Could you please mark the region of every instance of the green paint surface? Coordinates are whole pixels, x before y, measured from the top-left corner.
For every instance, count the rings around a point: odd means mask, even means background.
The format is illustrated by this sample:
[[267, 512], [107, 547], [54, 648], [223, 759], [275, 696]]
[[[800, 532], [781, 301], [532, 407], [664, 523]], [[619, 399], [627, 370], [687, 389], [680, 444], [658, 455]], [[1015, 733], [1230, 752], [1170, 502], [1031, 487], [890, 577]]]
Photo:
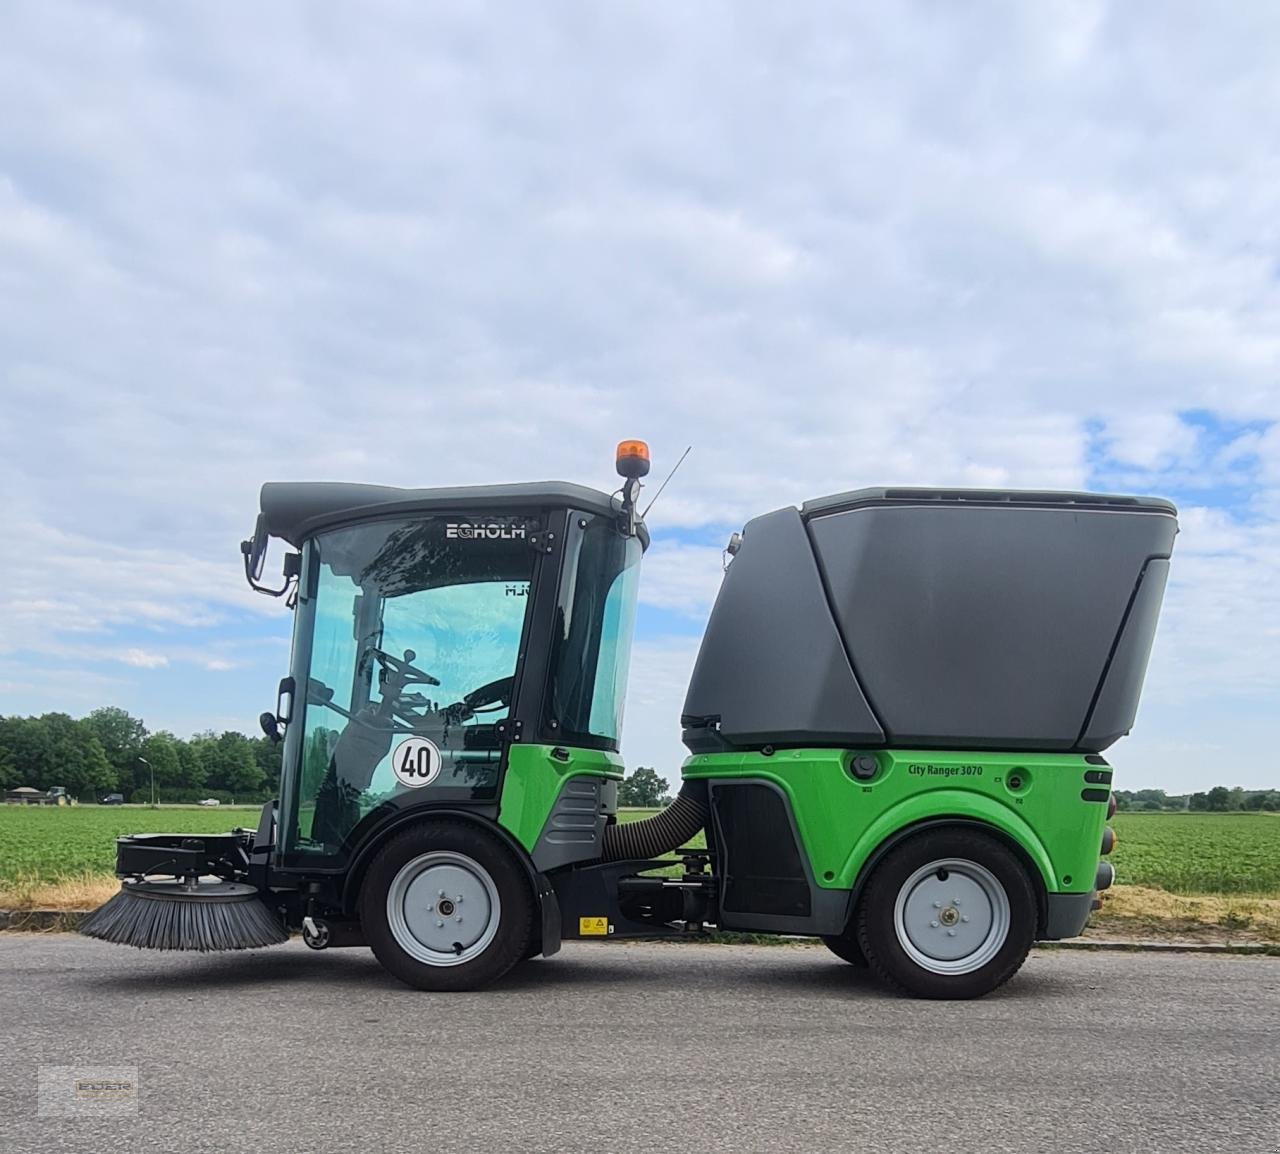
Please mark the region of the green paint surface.
[[855, 752], [826, 749], [782, 750], [768, 757], [760, 753], [706, 754], [687, 758], [681, 773], [687, 778], [737, 778], [765, 780], [778, 786], [788, 797], [802, 843], [819, 886], [850, 889], [868, 858], [887, 837], [917, 822], [948, 817], [968, 819], [991, 825], [1016, 841], [1038, 868], [1048, 892], [1091, 892], [1106, 815], [1106, 803], [1082, 801], [1083, 788], [1108, 788], [1087, 785], [1083, 774], [1092, 767], [1078, 754], [1019, 754], [893, 750], [872, 751], [879, 768], [871, 781], [857, 781], [848, 770]]
[[[498, 821], [524, 847], [531, 852], [554, 805], [565, 780], [572, 776], [586, 774], [621, 780], [624, 775], [623, 761], [616, 753], [598, 750], [538, 745], [513, 745], [509, 748], [507, 767], [501, 794]], [[551, 756], [552, 748], [561, 748], [569, 755], [565, 761]]]

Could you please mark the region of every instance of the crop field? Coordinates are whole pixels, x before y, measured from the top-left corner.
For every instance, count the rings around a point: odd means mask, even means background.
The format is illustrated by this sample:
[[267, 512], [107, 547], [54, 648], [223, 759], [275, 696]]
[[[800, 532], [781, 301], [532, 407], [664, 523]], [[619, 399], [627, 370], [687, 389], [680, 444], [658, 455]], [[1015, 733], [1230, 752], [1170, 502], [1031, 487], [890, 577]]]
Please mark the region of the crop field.
[[115, 860], [114, 838], [125, 834], [148, 832], [212, 833], [225, 832], [237, 826], [256, 826], [260, 806], [225, 806], [219, 807], [173, 806], [161, 808], [80, 806], [68, 807], [0, 806], [0, 884], [37, 880], [50, 881], [92, 873], [112, 874]]
[[[223, 833], [237, 826], [256, 827], [260, 806], [225, 806], [218, 807], [168, 806], [158, 809], [128, 806], [26, 807], [0, 805], [0, 886], [35, 882], [54, 882], [67, 878], [82, 878], [87, 874], [112, 874], [115, 859], [114, 838], [123, 835], [146, 832]], [[635, 820], [657, 811], [624, 811], [621, 821]]]
[[[1157, 888], [1180, 894], [1280, 896], [1280, 815], [1232, 813], [1219, 814], [1119, 813], [1110, 822], [1117, 831], [1117, 845], [1109, 859], [1115, 867], [1119, 884]], [[621, 813], [620, 821], [636, 820], [657, 811], [634, 810]], [[701, 835], [689, 844], [699, 846], [705, 844]]]
[[1181, 894], [1239, 894], [1280, 896], [1280, 815], [1243, 813], [1201, 814], [1121, 813], [1112, 820], [1119, 841], [1111, 857], [1121, 884], [1155, 887]]
[[[1121, 884], [1154, 887], [1181, 894], [1280, 895], [1280, 816], [1261, 814], [1118, 814], [1113, 822], [1120, 840], [1112, 857]], [[114, 837], [133, 832], [222, 832], [239, 825], [254, 826], [259, 807], [167, 807], [163, 808], [82, 806], [70, 808], [0, 807], [0, 886], [111, 874], [114, 861]], [[654, 811], [632, 810], [621, 813], [622, 821], [637, 820]]]

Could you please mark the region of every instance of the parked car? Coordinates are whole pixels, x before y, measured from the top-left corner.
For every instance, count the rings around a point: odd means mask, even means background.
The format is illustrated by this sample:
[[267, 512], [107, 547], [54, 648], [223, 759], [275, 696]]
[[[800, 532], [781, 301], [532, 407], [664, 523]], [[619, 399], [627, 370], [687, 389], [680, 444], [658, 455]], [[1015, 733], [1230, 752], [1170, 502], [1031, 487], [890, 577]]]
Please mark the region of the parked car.
[[215, 798], [206, 798], [208, 799], [203, 799], [198, 802], [199, 806], [215, 807], [220, 805], [220, 800]]
[[123, 794], [117, 792], [105, 795], [100, 800], [100, 805], [122, 805], [126, 803]]

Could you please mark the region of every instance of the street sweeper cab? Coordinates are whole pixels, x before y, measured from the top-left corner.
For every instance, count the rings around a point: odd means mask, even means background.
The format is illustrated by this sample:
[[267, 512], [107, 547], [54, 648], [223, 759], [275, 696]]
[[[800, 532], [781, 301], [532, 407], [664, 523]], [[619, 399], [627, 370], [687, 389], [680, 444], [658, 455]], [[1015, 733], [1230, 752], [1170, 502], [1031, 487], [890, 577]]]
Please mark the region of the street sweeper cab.
[[[241, 548], [252, 586], [288, 600], [295, 612], [291, 665], [262, 728], [284, 745], [280, 791], [254, 829], [209, 836], [139, 835], [117, 843], [122, 892], [81, 927], [91, 935], [157, 948], [240, 948], [281, 942], [292, 927], [314, 948], [367, 944], [390, 971], [420, 989], [473, 989], [566, 939], [692, 934], [711, 928], [819, 936], [842, 958], [917, 996], [966, 997], [987, 992], [1016, 972], [1033, 940], [1078, 935], [1100, 890], [1110, 884], [1111, 769], [1100, 753], [1132, 726], [1177, 527], [1173, 507], [1159, 500], [1082, 494], [876, 489], [842, 494], [757, 517], [729, 542], [726, 570], [680, 718], [689, 755], [676, 802], [653, 817], [619, 822], [620, 735], [641, 560], [650, 538], [636, 501], [650, 462], [642, 442], [619, 445], [617, 494], [556, 483], [410, 490], [343, 484], [265, 484], [255, 533]], [[288, 546], [280, 582], [262, 580], [271, 538]]]
[[608, 497], [573, 486], [515, 486], [402, 494], [355, 486], [267, 485], [262, 497], [266, 530], [301, 547], [292, 668], [267, 731], [283, 732], [285, 772], [280, 793], [277, 868], [347, 872], [371, 834], [424, 805], [454, 807], [494, 823], [501, 818], [502, 789], [514, 748], [550, 746], [602, 765], [615, 764], [645, 530], [619, 527], [624, 515]]

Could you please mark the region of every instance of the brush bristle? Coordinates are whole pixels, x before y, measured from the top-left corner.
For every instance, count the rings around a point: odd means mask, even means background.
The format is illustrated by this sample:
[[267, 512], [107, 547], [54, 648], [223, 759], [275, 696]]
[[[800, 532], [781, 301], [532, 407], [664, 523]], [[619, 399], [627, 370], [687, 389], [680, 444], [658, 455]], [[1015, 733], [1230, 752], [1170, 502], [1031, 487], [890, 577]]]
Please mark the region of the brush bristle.
[[289, 937], [277, 918], [256, 896], [245, 900], [210, 902], [144, 898], [125, 888], [83, 920], [78, 927], [80, 933], [96, 939], [148, 949], [208, 952], [257, 948], [285, 942]]

